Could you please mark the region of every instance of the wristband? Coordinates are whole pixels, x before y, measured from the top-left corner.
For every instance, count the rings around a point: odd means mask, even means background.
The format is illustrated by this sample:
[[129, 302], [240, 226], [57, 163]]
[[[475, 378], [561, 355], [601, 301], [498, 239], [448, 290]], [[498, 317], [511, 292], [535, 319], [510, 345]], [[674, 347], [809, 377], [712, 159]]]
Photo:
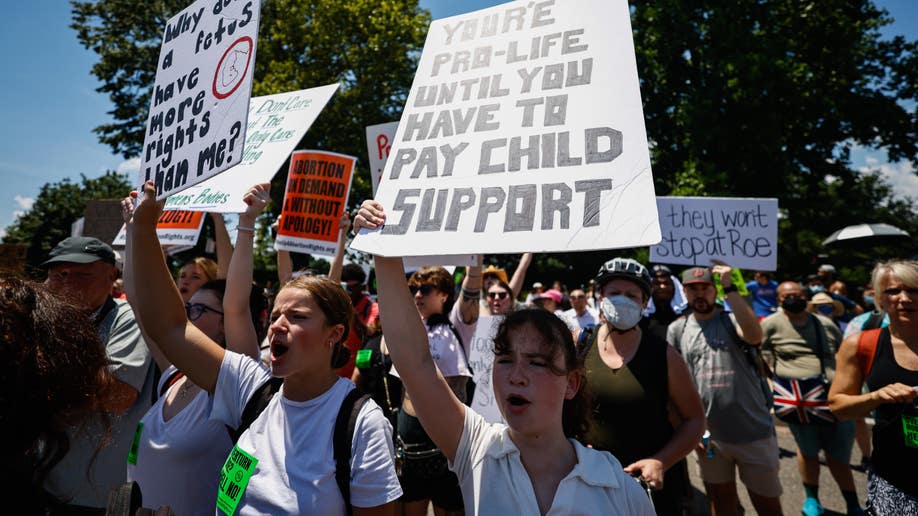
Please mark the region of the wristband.
[[729, 285], [731, 286], [723, 287], [723, 291], [725, 295], [734, 292], [738, 292], [738, 287], [734, 284]]
[[473, 299], [480, 299], [481, 295], [480, 290], [472, 290], [463, 288], [461, 289], [463, 298], [475, 300]]
[[255, 228], [253, 227], [239, 225], [237, 225], [236, 227], [237, 233], [238, 231], [242, 231], [253, 232], [254, 234]]

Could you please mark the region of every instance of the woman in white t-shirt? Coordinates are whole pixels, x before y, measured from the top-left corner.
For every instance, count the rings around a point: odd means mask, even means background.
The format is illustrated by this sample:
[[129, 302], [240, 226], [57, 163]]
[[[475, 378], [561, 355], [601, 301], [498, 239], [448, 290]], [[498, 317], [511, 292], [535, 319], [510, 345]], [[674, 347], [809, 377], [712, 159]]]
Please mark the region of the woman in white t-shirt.
[[[488, 423], [454, 395], [431, 358], [423, 325], [403, 308], [411, 302], [401, 259], [376, 256], [375, 260], [381, 317], [385, 325], [389, 351], [424, 428], [451, 463], [451, 469], [458, 475], [467, 514], [654, 514], [649, 498], [611, 454], [586, 448], [576, 440], [585, 430], [586, 404], [581, 387], [583, 383], [582, 364], [578, 360], [571, 335], [564, 323], [548, 312], [532, 310], [515, 311], [503, 321], [495, 341], [496, 356], [492, 376], [495, 399], [507, 425]], [[377, 201], [365, 201], [355, 220], [355, 229], [376, 229], [386, 221], [382, 206]]]
[[[178, 291], [172, 283], [158, 280], [168, 274], [156, 236], [156, 224], [163, 206], [155, 200], [155, 187], [150, 180], [143, 187], [143, 198], [133, 214], [131, 241], [135, 271], [146, 271], [131, 300], [150, 337], [159, 344], [164, 355], [197, 385], [214, 396], [210, 419], [237, 429], [248, 401], [272, 376], [283, 378], [283, 384], [234, 446], [221, 470], [213, 473], [219, 477], [218, 491], [214, 493], [218, 513], [241, 514], [373, 514], [392, 509], [388, 506], [402, 494], [394, 470], [391, 428], [378, 406], [368, 400], [362, 407], [355, 422], [350, 461], [350, 506], [346, 506], [335, 479], [333, 428], [343, 400], [354, 387], [351, 381], [338, 377], [334, 370], [349, 358], [344, 344], [353, 312], [350, 300], [338, 283], [318, 277], [300, 277], [284, 286], [277, 295], [268, 334], [271, 345], [270, 370], [253, 358], [226, 350], [188, 322]], [[251, 231], [251, 227], [239, 227], [239, 231]]]
[[[219, 478], [217, 474], [234, 444], [226, 425], [210, 418], [213, 406], [213, 396], [196, 385], [165, 357], [154, 340], [145, 333], [145, 340], [162, 375], [156, 389], [160, 396], [140, 421], [134, 447], [127, 460], [127, 478], [139, 484], [145, 504], [149, 507], [169, 506], [175, 514], [192, 515], [213, 514]], [[235, 248], [229, 268], [227, 280], [211, 280], [198, 287], [185, 305], [188, 320], [210, 339], [235, 352], [258, 358], [257, 342], [265, 336], [260, 318], [264, 298], [252, 284], [253, 232], [239, 231]], [[253, 186], [243, 197], [248, 209], [240, 215], [239, 224], [244, 227], [253, 224], [270, 199], [268, 192], [269, 184]], [[138, 282], [165, 281], [135, 267], [132, 246], [127, 246], [125, 261], [125, 286], [130, 299], [135, 297]], [[130, 222], [133, 206], [129, 198], [123, 204], [126, 222]], [[133, 240], [133, 224], [127, 227], [129, 239]], [[138, 317], [137, 321], [142, 328], [149, 322]]]

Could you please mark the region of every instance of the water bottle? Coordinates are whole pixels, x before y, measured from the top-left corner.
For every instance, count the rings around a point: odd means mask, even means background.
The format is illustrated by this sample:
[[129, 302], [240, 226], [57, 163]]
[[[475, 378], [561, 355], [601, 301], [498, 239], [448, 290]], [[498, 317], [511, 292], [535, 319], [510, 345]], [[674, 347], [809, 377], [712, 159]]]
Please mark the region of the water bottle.
[[711, 433], [706, 429], [702, 437], [702, 445], [705, 449], [707, 458], [712, 458], [714, 455], [714, 447], [710, 441]]

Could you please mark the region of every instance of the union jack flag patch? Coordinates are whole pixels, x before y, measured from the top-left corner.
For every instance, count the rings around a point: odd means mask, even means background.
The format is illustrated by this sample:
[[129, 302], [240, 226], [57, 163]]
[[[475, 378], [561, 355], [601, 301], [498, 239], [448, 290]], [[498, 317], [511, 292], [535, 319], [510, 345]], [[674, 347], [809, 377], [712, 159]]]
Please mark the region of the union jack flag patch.
[[827, 398], [828, 394], [828, 386], [822, 376], [799, 379], [788, 379], [775, 376], [774, 381], [774, 409], [777, 417], [786, 422], [800, 425], [815, 424], [828, 424], [835, 423], [836, 419], [829, 409]]

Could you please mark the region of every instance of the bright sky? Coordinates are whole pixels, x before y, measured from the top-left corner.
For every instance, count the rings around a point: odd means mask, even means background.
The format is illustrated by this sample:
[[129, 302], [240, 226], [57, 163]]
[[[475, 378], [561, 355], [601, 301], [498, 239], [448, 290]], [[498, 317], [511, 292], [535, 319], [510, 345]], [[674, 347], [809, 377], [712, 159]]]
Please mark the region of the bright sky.
[[[74, 31], [70, 27], [70, 3], [59, 0], [33, 0], [9, 3], [6, 10], [4, 31], [0, 31], [0, 48], [6, 48], [7, 73], [0, 75], [0, 115], [6, 121], [0, 128], [0, 232], [1, 237], [20, 211], [28, 209], [44, 184], [68, 177], [78, 183], [80, 174], [95, 178], [108, 170], [135, 170], [137, 165], [111, 153], [110, 148], [99, 143], [92, 129], [111, 120], [107, 113], [112, 107], [106, 96], [94, 91], [99, 84], [89, 72], [97, 57], [79, 45]], [[918, 197], [918, 179], [913, 162], [887, 163], [885, 155], [862, 152], [854, 154], [855, 166], [881, 168], [900, 193]], [[913, 40], [918, 38], [918, 3], [914, 0], [878, 0], [879, 4], [890, 12], [896, 21], [885, 31], [888, 35], [902, 34]], [[434, 18], [446, 17], [502, 3], [498, 0], [421, 0], [421, 5], [431, 10]]]

